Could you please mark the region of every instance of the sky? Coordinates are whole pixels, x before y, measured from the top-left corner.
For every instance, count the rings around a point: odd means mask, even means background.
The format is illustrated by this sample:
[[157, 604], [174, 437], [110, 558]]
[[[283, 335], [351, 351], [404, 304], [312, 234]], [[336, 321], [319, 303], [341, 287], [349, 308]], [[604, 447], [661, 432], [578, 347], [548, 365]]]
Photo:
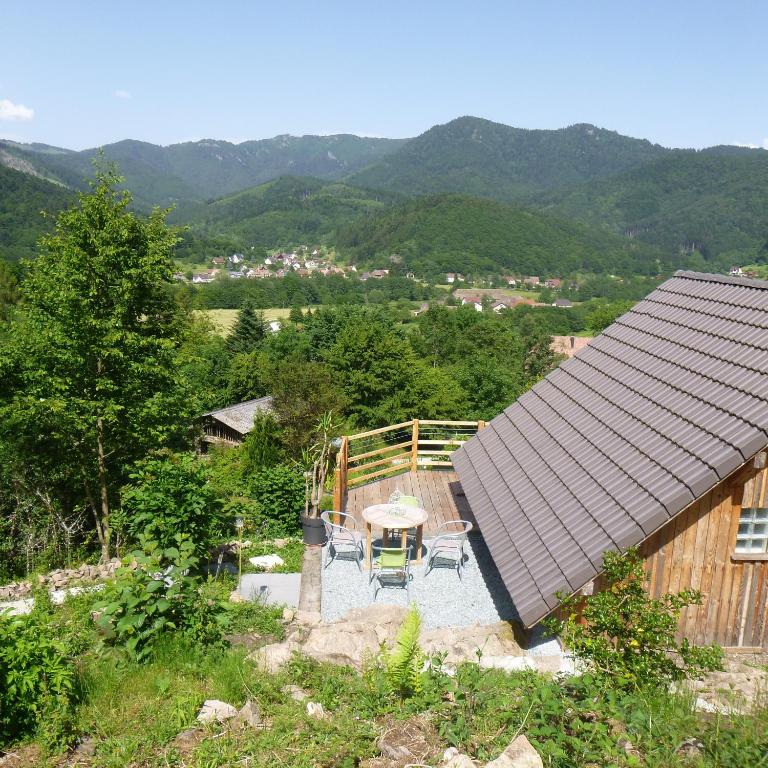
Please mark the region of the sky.
[[658, 0], [496, 0], [322, 1], [199, 0], [65, 1], [0, 0], [0, 137], [81, 149], [130, 138], [162, 144], [209, 138], [239, 141], [289, 134], [353, 133], [371, 136], [410, 137], [461, 115], [473, 115], [524, 128], [557, 128], [583, 121], [669, 146], [694, 147], [736, 143], [768, 147], [768, 57], [765, 52], [768, 2]]

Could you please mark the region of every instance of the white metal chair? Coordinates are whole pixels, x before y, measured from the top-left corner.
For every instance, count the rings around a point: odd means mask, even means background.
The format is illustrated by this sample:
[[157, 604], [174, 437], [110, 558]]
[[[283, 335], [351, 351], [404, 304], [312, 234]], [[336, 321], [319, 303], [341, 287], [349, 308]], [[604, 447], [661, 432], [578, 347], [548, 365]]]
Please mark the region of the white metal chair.
[[405, 588], [408, 601], [410, 603], [410, 583], [412, 579], [410, 568], [410, 548], [388, 547], [372, 545], [372, 563], [369, 584], [376, 580], [377, 586], [374, 592], [374, 602], [380, 589], [392, 587], [399, 588]]
[[[352, 553], [360, 571], [362, 571], [361, 562], [365, 556], [364, 544], [362, 534], [357, 531], [357, 520], [351, 515], [343, 512], [325, 511], [320, 514], [327, 533], [328, 556], [325, 567], [335, 560], [338, 555]], [[339, 522], [334, 522], [334, 518], [338, 518]]]
[[471, 522], [462, 520], [455, 520], [440, 524], [437, 528], [437, 534], [429, 545], [429, 552], [425, 576], [429, 574], [435, 566], [437, 561], [443, 561], [449, 563], [451, 567], [455, 567], [459, 578], [461, 578], [461, 571], [464, 566], [465, 554], [464, 548], [467, 541], [467, 536], [474, 526]]

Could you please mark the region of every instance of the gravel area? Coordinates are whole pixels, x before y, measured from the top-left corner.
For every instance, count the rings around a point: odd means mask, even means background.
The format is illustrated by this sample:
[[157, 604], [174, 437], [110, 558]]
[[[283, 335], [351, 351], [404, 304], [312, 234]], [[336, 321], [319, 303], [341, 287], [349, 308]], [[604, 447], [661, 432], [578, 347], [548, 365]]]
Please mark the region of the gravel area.
[[[465, 549], [467, 557], [460, 580], [455, 568], [437, 566], [426, 576], [426, 551], [421, 565], [412, 564], [411, 599], [419, 608], [424, 626], [429, 629], [442, 627], [482, 625], [518, 618], [515, 608], [481, 537], [472, 534]], [[324, 620], [336, 620], [351, 609], [369, 606], [374, 602], [375, 582], [369, 585], [369, 574], [365, 570], [361, 573], [353, 560], [339, 557], [326, 567], [328, 555], [327, 547], [323, 547], [322, 591], [322, 615]], [[408, 602], [405, 589], [388, 587], [379, 590], [376, 602], [407, 606]], [[425, 540], [427, 552], [431, 541]]]

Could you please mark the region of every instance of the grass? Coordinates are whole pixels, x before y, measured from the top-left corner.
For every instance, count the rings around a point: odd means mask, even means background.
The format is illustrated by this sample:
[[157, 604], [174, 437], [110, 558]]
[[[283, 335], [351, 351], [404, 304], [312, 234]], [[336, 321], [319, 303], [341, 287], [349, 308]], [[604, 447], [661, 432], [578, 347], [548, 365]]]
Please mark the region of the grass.
[[[206, 310], [196, 310], [209, 319], [217, 333], [226, 336], [232, 329], [237, 319], [238, 309], [210, 309]], [[271, 308], [263, 310], [266, 322], [271, 322], [277, 320], [284, 320], [288, 318], [290, 312], [290, 308]], [[313, 312], [317, 307], [313, 306]], [[306, 311], [306, 307], [304, 307], [302, 311]]]
[[271, 541], [257, 542], [248, 547], [243, 549], [243, 572], [259, 572], [264, 570], [249, 563], [248, 558], [262, 555], [277, 554], [285, 561], [283, 565], [271, 569], [270, 573], [301, 573], [304, 548], [302, 539], [288, 539], [284, 547], [276, 547]]

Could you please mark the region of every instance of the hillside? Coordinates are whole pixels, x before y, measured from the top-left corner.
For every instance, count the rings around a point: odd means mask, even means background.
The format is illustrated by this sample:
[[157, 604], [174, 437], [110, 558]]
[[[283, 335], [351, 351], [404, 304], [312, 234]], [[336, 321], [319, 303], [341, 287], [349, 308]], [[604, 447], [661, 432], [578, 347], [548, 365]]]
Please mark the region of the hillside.
[[535, 198], [530, 201], [548, 211], [610, 229], [674, 251], [696, 248], [706, 259], [727, 267], [730, 260], [741, 264], [768, 261], [768, 152], [761, 150], [738, 150], [732, 147], [719, 147], [695, 153], [675, 153], [616, 177]]
[[659, 271], [661, 252], [650, 246], [630, 241], [617, 235], [548, 214], [485, 199], [447, 195], [422, 198], [393, 208], [340, 230], [336, 239], [337, 246], [353, 260], [363, 262], [380, 260], [393, 253], [402, 254], [404, 263], [417, 272], [435, 274], [446, 271], [481, 272], [506, 270], [527, 274], [566, 274], [577, 271], [601, 272], [605, 271], [650, 274]]
[[241, 239], [249, 245], [268, 247], [290, 246], [305, 243], [319, 243], [340, 227], [346, 226], [365, 216], [382, 211], [386, 206], [400, 198], [388, 193], [378, 193], [352, 187], [344, 184], [327, 182], [316, 178], [284, 177], [206, 204], [180, 210], [173, 220], [189, 223], [194, 233], [214, 237], [224, 235]]
[[556, 130], [525, 130], [473, 117], [463, 117], [430, 129], [378, 163], [346, 178], [350, 183], [371, 188], [384, 189], [415, 195], [451, 192], [509, 200], [528, 194], [608, 177], [656, 159], [670, 151], [647, 141], [626, 137], [614, 132], [583, 124]]
[[0, 259], [15, 260], [33, 255], [36, 242], [40, 236], [51, 228], [52, 220], [43, 218], [41, 211], [54, 213], [65, 207], [73, 198], [73, 192], [60, 186], [22, 172], [0, 165]]
[[[145, 206], [157, 204], [166, 205], [180, 201], [204, 201], [260, 184], [286, 174], [313, 176], [332, 181], [380, 160], [403, 144], [401, 140], [376, 139], [345, 135], [329, 136], [280, 136], [270, 139], [235, 144], [225, 141], [207, 140], [177, 144], [164, 147], [141, 141], [127, 140], [108, 145], [103, 148], [106, 159], [117, 163], [138, 204]], [[84, 177], [92, 174], [92, 160], [98, 150], [90, 149], [77, 152], [43, 145], [25, 145], [5, 141], [0, 143], [0, 163], [23, 163], [35, 173], [58, 180], [70, 186], [80, 186]]]

